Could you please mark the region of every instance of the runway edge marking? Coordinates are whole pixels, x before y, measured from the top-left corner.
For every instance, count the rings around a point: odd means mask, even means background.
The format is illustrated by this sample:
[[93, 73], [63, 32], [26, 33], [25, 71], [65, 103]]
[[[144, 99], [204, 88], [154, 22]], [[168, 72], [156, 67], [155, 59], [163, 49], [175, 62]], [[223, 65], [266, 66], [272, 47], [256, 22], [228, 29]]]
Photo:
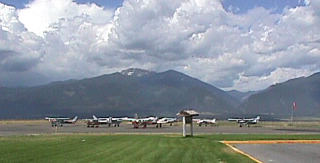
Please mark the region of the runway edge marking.
[[251, 141], [221, 141], [225, 144], [292, 144], [296, 143], [311, 144], [320, 144], [320, 140], [255, 140]]
[[246, 156], [257, 163], [263, 163], [263, 162], [257, 159], [249, 154], [244, 152], [233, 146], [231, 144], [225, 143], [227, 141], [220, 141], [220, 143], [222, 143], [229, 147], [236, 152], [245, 156]]

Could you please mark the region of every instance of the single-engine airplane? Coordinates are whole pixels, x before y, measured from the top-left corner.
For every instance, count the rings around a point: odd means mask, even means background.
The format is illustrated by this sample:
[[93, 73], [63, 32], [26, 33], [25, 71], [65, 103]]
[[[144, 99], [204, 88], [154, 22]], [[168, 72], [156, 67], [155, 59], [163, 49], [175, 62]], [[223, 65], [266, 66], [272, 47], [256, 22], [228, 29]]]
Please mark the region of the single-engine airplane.
[[161, 128], [163, 124], [170, 124], [171, 127], [173, 125], [171, 124], [177, 121], [177, 119], [175, 118], [169, 118], [165, 117], [161, 118], [151, 116], [146, 118], [137, 118], [137, 115], [136, 118], [127, 118], [123, 120], [127, 120], [131, 122], [134, 128], [139, 128], [139, 126], [143, 126], [143, 128], [145, 128], [149, 125], [155, 125], [157, 129], [158, 128]]
[[216, 119], [193, 119], [193, 121], [194, 121], [200, 126], [205, 125], [206, 126], [210, 124], [211, 125], [215, 125], [216, 123]]
[[159, 124], [168, 124], [169, 123], [171, 127], [173, 123], [176, 122], [177, 122], [177, 118], [172, 118], [164, 117], [157, 120], [158, 125]]
[[64, 123], [65, 124], [75, 124], [77, 122], [78, 118], [76, 115], [73, 119], [69, 118], [62, 118], [58, 117], [60, 118], [56, 117], [58, 118], [52, 117], [45, 117], [45, 119], [49, 121], [50, 123], [51, 121], [51, 126], [54, 127], [58, 127], [58, 126], [62, 127]]
[[87, 127], [99, 127], [101, 125], [108, 125], [110, 127], [112, 125], [114, 125], [114, 127], [119, 127], [121, 122], [122, 122], [122, 118], [115, 118], [111, 117], [105, 118], [101, 117], [97, 118], [94, 114], [93, 117], [93, 119], [87, 119]]
[[239, 125], [239, 127], [243, 127], [243, 125], [248, 125], [246, 126], [250, 127], [250, 124], [257, 124], [259, 122], [260, 118], [260, 116], [255, 117], [257, 118], [244, 118], [240, 119], [242, 118], [238, 119], [234, 118], [229, 118], [228, 121], [236, 121]]

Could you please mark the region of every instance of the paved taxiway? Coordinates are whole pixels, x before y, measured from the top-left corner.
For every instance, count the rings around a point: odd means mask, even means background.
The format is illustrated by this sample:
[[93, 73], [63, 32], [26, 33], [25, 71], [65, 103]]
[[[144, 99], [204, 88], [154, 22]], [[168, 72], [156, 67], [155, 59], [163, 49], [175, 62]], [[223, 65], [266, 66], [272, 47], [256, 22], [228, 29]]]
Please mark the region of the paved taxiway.
[[[62, 127], [54, 128], [56, 127], [51, 127], [50, 123], [46, 121], [38, 121], [34, 122], [29, 122], [0, 123], [0, 136], [20, 135], [39, 134], [65, 133], [88, 133], [125, 134], [131, 133], [156, 134], [174, 134], [182, 132], [182, 127], [179, 125], [172, 125], [174, 126], [165, 125], [161, 128], [157, 128], [154, 126], [149, 126], [145, 128], [134, 129], [131, 124], [125, 123], [121, 123], [119, 127], [115, 127], [101, 126], [98, 128], [87, 128], [86, 124], [82, 122], [79, 122], [73, 125], [65, 125]], [[309, 134], [320, 134], [320, 128], [279, 128], [257, 127], [252, 126], [251, 128], [245, 127], [240, 128], [236, 124], [233, 126], [204, 126], [200, 127], [195, 125], [194, 128], [194, 133], [197, 134], [243, 134], [247, 133], [252, 134]]]
[[300, 163], [304, 162], [313, 163], [319, 163], [320, 161], [320, 144], [236, 144], [235, 147], [246, 153], [263, 162], [268, 163], [266, 162], [279, 163]]

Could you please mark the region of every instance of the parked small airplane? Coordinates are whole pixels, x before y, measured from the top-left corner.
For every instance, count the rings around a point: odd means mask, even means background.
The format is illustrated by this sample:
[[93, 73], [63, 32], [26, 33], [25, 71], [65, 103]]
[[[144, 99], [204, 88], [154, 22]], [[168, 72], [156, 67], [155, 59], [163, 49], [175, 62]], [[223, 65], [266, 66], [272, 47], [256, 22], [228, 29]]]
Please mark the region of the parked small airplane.
[[149, 125], [155, 125], [157, 129], [162, 127], [162, 124], [167, 124], [169, 123], [171, 127], [173, 125], [171, 124], [177, 121], [177, 119], [175, 118], [169, 118], [165, 117], [161, 118], [151, 116], [146, 118], [137, 118], [137, 115], [136, 118], [127, 118], [127, 117], [123, 120], [127, 120], [131, 122], [132, 122], [134, 128], [139, 128], [139, 126], [143, 126], [143, 128], [145, 128]]
[[199, 126], [206, 125], [204, 126], [210, 125], [208, 124], [215, 125], [216, 123], [216, 119], [193, 119], [193, 121], [195, 121]]
[[160, 124], [168, 124], [169, 123], [171, 127], [173, 123], [176, 122], [177, 122], [177, 118], [169, 118], [165, 117], [163, 118], [158, 119], [157, 123]]
[[250, 127], [250, 124], [257, 124], [259, 122], [260, 118], [260, 116], [255, 117], [257, 118], [245, 118], [239, 119], [229, 118], [228, 121], [236, 121], [239, 125], [239, 127], [243, 127], [241, 126], [246, 125], [249, 127]]
[[149, 125], [156, 125], [157, 129], [158, 127], [162, 127], [161, 123], [160, 126], [157, 122], [158, 118], [156, 117], [146, 117], [148, 118], [144, 118], [130, 119], [130, 120], [132, 123], [134, 128], [139, 128], [139, 126], [143, 126], [143, 128], [146, 128], [148, 124]]
[[93, 119], [87, 119], [87, 127], [99, 127], [101, 125], [108, 125], [110, 127], [112, 125], [114, 125], [114, 127], [119, 127], [121, 122], [122, 122], [122, 118], [115, 118], [111, 117], [107, 118], [100, 117], [98, 118], [94, 115], [93, 114]]
[[58, 126], [62, 127], [64, 123], [65, 124], [75, 124], [77, 122], [78, 118], [76, 115], [73, 119], [69, 118], [61, 118], [49, 117], [45, 117], [45, 119], [49, 121], [50, 122], [51, 122], [52, 127], [56, 127]]

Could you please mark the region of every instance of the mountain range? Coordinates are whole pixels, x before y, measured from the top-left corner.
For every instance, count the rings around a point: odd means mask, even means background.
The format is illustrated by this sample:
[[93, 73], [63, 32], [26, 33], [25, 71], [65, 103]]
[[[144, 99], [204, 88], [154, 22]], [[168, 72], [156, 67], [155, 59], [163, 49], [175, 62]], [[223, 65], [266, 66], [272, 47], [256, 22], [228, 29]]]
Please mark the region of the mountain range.
[[237, 112], [236, 108], [239, 104], [233, 97], [221, 90], [213, 86], [179, 72], [172, 70], [159, 73], [138, 69], [129, 69], [121, 72], [80, 80], [71, 80], [51, 83], [51, 84], [33, 87], [19, 88], [0, 88], [0, 118], [40, 118], [44, 116], [70, 116], [74, 115], [85, 116], [91, 116], [94, 114], [104, 116], [110, 115], [115, 116], [132, 116], [135, 112], [143, 116], [150, 115], [174, 116], [179, 110], [187, 108], [196, 108], [198, 111], [219, 114], [224, 114]]
[[243, 112], [245, 114], [257, 114], [272, 115], [283, 116], [290, 115], [293, 108], [293, 103], [295, 102], [297, 106], [295, 110], [294, 109], [294, 114], [298, 116], [320, 116], [320, 73], [316, 73], [308, 77], [303, 77], [289, 80], [285, 82], [273, 85], [268, 88], [264, 90], [254, 94], [247, 98], [239, 107]]
[[45, 116], [70, 116], [77, 115], [83, 117], [88, 117], [94, 114], [101, 116], [131, 116], [136, 113], [142, 116], [152, 115], [165, 116], [173, 116], [182, 109], [193, 108], [205, 115], [218, 116], [228, 115], [255, 114], [278, 116], [285, 116], [291, 113], [290, 111], [292, 103], [296, 101], [298, 108], [294, 113], [300, 116], [311, 115], [320, 115], [320, 72], [308, 77], [293, 79], [286, 82], [274, 85], [264, 90], [257, 92], [244, 92], [232, 91], [226, 92], [211, 85], [174, 70], [169, 70], [161, 73], [145, 70], [132, 68], [123, 71], [91, 78], [79, 80], [71, 80], [55, 82], [45, 85], [31, 87], [15, 88], [0, 87], [0, 119], [42, 118]]
[[240, 103], [244, 101], [249, 97], [254, 94], [258, 92], [256, 91], [252, 91], [242, 92], [235, 90], [230, 90], [232, 91], [227, 91], [227, 93], [236, 99]]

